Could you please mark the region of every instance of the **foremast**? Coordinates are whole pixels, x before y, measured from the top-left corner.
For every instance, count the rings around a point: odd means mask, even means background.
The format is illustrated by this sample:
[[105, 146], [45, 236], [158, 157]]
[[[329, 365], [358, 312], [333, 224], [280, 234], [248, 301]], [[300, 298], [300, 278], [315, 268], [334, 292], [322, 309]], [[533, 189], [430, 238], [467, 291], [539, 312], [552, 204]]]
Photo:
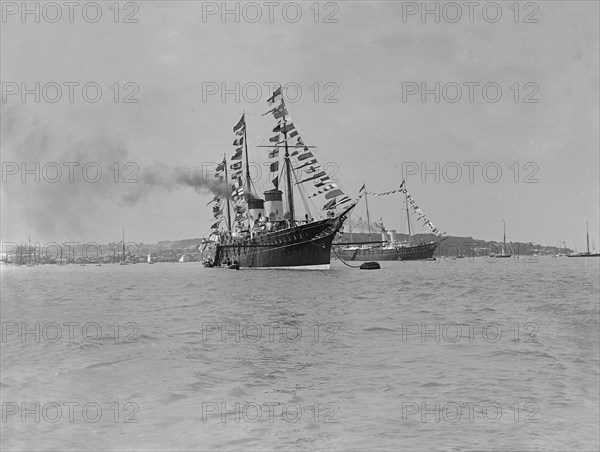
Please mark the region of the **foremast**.
[[[287, 130], [286, 117], [284, 114], [283, 119], [283, 127], [282, 129], [284, 137], [284, 147], [285, 151], [284, 158], [284, 162], [286, 174], [287, 197], [288, 201], [289, 213], [289, 217], [290, 225], [292, 225], [294, 221], [295, 217], [294, 206], [294, 200], [292, 180], [292, 172], [287, 135]], [[282, 98], [281, 103], [285, 109], [285, 106], [283, 99]]]

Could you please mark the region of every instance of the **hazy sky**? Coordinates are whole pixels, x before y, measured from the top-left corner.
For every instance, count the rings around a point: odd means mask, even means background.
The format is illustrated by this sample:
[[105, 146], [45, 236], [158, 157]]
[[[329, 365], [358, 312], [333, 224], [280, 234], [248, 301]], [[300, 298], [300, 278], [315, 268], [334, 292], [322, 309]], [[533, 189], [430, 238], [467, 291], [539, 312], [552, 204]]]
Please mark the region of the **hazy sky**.
[[[145, 242], [206, 236], [213, 216], [206, 204], [213, 195], [186, 187], [124, 183], [127, 173], [147, 174], [170, 173], [172, 168], [201, 167], [233, 153], [233, 127], [245, 109], [251, 153], [263, 165], [267, 150], [255, 148], [269, 139], [274, 120], [260, 115], [267, 111], [268, 83], [279, 82], [287, 86], [288, 110], [305, 142], [316, 146], [320, 162], [335, 162], [340, 168], [335, 176], [353, 197], [364, 182], [369, 191], [392, 191], [402, 182], [403, 168], [416, 173], [407, 177], [408, 189], [437, 228], [450, 234], [502, 240], [502, 219], [506, 220], [508, 239], [554, 245], [564, 241], [581, 251], [585, 245], [585, 222], [589, 219], [591, 239], [599, 249], [599, 2], [590, 1], [528, 2], [516, 10], [512, 2], [480, 3], [469, 18], [469, 8], [458, 3], [428, 2], [429, 7], [440, 11], [438, 24], [434, 14], [421, 15], [421, 2], [322, 2], [316, 9], [313, 2], [278, 2], [270, 22], [268, 3], [237, 4], [240, 13], [221, 16], [221, 2], [142, 2], [121, 3], [116, 24], [113, 2], [100, 2], [102, 17], [92, 24], [98, 11], [84, 1], [71, 12], [61, 1], [62, 17], [54, 23], [58, 9], [40, 4], [40, 23], [32, 13], [22, 18], [21, 2], [4, 2], [1, 29], [2, 131], [2, 241], [19, 241], [28, 237], [41, 242], [65, 240], [106, 242], [118, 239], [124, 225], [128, 240]], [[371, 218], [401, 230], [400, 197], [370, 197]], [[40, 183], [30, 173], [22, 183], [21, 163], [35, 172], [35, 162], [40, 162]], [[103, 173], [97, 183], [84, 181], [81, 170], [85, 164], [91, 181], [98, 166]], [[40, 83], [38, 103], [35, 98], [35, 82]], [[73, 179], [70, 183], [68, 165], [74, 165]], [[33, 91], [22, 98], [22, 87]], [[356, 213], [364, 216], [363, 204]]]

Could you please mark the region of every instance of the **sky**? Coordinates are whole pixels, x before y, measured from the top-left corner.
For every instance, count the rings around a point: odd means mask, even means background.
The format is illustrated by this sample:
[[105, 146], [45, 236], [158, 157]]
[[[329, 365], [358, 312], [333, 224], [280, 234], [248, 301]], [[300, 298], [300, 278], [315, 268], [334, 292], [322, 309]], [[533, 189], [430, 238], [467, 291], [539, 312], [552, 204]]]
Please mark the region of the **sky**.
[[[599, 124], [599, 3], [590, 1], [521, 2], [516, 9], [513, 2], [483, 2], [471, 12], [460, 2], [426, 2], [432, 13], [423, 15], [422, 2], [277, 2], [269, 18], [269, 2], [226, 3], [231, 13], [222, 15], [223, 2], [140, 2], [98, 2], [99, 9], [85, 1], [71, 12], [65, 2], [26, 4], [34, 12], [23, 16], [22, 2], [2, 2], [0, 73], [2, 96], [0, 111], [2, 176], [1, 195], [1, 241], [25, 241], [29, 233], [35, 242], [71, 241], [104, 243], [119, 240], [124, 226], [128, 240], [145, 243], [207, 236], [212, 219], [210, 191], [177, 178], [182, 172], [207, 170], [225, 154], [232, 156], [233, 127], [245, 111], [250, 157], [264, 167], [267, 150], [256, 147], [267, 143], [274, 120], [265, 115], [272, 85], [282, 83], [289, 113], [306, 144], [317, 146], [314, 154], [333, 171], [341, 186], [354, 198], [364, 182], [371, 193], [395, 190], [405, 178], [408, 190], [432, 222], [447, 234], [502, 241], [502, 219], [506, 222], [507, 240], [585, 248], [585, 227], [588, 220], [591, 242], [600, 249]], [[382, 219], [386, 227], [402, 231], [402, 199], [398, 196], [369, 197], [371, 220]], [[353, 216], [365, 216], [362, 202]]]

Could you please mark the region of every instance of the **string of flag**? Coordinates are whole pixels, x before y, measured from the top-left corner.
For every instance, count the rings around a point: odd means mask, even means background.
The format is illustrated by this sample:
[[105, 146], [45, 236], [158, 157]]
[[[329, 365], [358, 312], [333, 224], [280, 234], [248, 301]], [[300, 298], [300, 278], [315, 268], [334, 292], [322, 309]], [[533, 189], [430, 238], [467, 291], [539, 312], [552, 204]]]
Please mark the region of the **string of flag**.
[[[333, 182], [327, 173], [320, 165], [308, 146], [305, 145], [290, 117], [285, 105], [280, 86], [268, 100], [269, 106], [276, 105], [271, 109], [262, 115], [272, 114], [278, 122], [272, 131], [276, 134], [268, 139], [275, 147], [286, 143], [293, 148], [290, 155], [295, 161], [294, 171], [304, 169], [305, 175], [296, 185], [312, 182], [315, 190], [309, 190], [308, 199], [321, 195], [328, 201], [320, 210], [329, 210], [346, 203], [353, 201], [341, 189], [338, 184]], [[268, 153], [268, 158], [273, 160], [270, 164], [271, 173], [277, 173], [279, 169], [279, 146]], [[278, 189], [279, 178], [276, 174], [272, 181], [273, 185]]]
[[425, 226], [436, 236], [440, 237], [444, 234], [430, 221], [422, 210], [416, 203], [414, 199], [407, 190], [405, 186], [405, 181], [403, 180], [399, 188], [395, 190], [384, 192], [367, 192], [364, 183], [359, 192], [359, 199], [365, 195], [386, 196], [397, 193], [402, 193], [406, 195], [406, 199], [411, 210], [411, 213], [417, 216], [417, 221], [423, 220], [423, 226]]

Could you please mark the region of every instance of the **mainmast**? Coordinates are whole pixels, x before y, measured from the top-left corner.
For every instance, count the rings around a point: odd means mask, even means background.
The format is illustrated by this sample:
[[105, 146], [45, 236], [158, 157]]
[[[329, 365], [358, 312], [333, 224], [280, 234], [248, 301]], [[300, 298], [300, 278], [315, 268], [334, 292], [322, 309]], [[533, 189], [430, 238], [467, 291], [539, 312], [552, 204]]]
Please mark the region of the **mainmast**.
[[368, 240], [371, 241], [371, 234], [370, 221], [369, 210], [368, 206], [367, 193], [366, 184], [364, 184], [365, 188], [365, 197], [366, 211], [368, 227]]
[[122, 236], [123, 240], [122, 247], [122, 257], [124, 263], [125, 261], [125, 240], [124, 231], [124, 227], [122, 227]]
[[409, 242], [411, 239], [411, 230], [410, 219], [408, 201], [408, 193], [405, 193], [405, 200], [406, 210], [407, 220], [408, 230]]
[[[294, 207], [293, 190], [291, 172], [291, 165], [288, 144], [287, 139], [286, 118], [284, 113], [283, 120], [283, 125], [282, 132], [283, 130], [285, 150], [284, 162], [286, 170], [286, 176], [287, 194], [289, 209], [290, 217], [290, 226], [294, 220], [295, 216]], [[283, 104], [283, 100], [282, 98], [282, 106]]]
[[503, 221], [503, 247], [502, 254], [504, 254], [506, 253], [505, 248], [506, 250], [506, 235], [505, 220], [501, 220]]
[[225, 182], [226, 190], [226, 195], [227, 217], [227, 226], [229, 231], [231, 232], [231, 215], [230, 211], [229, 190], [229, 183], [227, 169], [227, 162], [225, 154], [224, 155], [223, 163], [224, 167]]
[[587, 249], [587, 253], [590, 254], [589, 240], [589, 236], [588, 221], [586, 221], [586, 237]]

